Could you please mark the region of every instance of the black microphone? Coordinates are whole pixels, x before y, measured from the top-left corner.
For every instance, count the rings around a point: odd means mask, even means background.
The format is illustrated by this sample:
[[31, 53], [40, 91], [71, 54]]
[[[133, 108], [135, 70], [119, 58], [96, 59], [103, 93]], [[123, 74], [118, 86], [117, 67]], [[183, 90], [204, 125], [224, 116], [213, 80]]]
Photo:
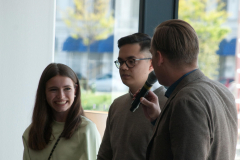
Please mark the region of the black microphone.
[[140, 91], [136, 96], [134, 100], [131, 105], [130, 111], [133, 112], [138, 108], [140, 103], [140, 99], [141, 97], [145, 97], [152, 86], [157, 80], [157, 78], [154, 71], [152, 71], [149, 75], [147, 80], [144, 85]]

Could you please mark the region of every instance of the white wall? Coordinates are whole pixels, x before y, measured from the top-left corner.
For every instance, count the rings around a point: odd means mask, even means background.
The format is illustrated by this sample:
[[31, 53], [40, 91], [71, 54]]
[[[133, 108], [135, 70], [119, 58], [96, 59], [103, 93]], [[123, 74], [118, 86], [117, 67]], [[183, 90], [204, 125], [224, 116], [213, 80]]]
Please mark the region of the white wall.
[[43, 70], [49, 63], [53, 61], [54, 28], [55, 0], [41, 0], [37, 1], [29, 0], [0, 0], [0, 103], [1, 101], [0, 110], [0, 160], [17, 160], [22, 159], [23, 148], [21, 136], [25, 129], [30, 123], [36, 90], [40, 76]]

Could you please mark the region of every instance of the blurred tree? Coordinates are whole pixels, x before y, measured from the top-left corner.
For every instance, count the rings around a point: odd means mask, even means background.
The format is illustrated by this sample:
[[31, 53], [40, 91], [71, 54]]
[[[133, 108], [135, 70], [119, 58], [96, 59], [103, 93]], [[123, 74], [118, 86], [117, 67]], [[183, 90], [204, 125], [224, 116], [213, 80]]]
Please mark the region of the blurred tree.
[[114, 20], [112, 9], [110, 3], [111, 5], [110, 0], [73, 0], [75, 8], [68, 7], [66, 11], [62, 12], [64, 19], [64, 21], [67, 26], [70, 30], [70, 33], [73, 38], [77, 39], [82, 38], [83, 42], [87, 47], [87, 64], [86, 68], [87, 72], [86, 78], [88, 79], [89, 71], [89, 61], [90, 45], [96, 41], [108, 38], [110, 36], [109, 35], [113, 34]]
[[73, 38], [82, 38], [84, 42], [85, 45], [89, 45], [93, 43], [93, 42], [97, 40], [106, 39], [109, 35], [113, 33], [114, 19], [109, 0], [74, 0], [75, 9], [70, 7], [64, 13], [64, 17], [65, 17], [64, 21], [69, 28], [71, 32]]
[[179, 0], [179, 18], [186, 21], [191, 24], [197, 33], [199, 38], [200, 50], [198, 60], [198, 65], [205, 75], [213, 79], [216, 79], [218, 75], [219, 61], [219, 56], [215, 53], [219, 48], [219, 44], [226, 36], [230, 32], [229, 28], [222, 26], [226, 21], [228, 16], [227, 12], [223, 9], [225, 5], [224, 3], [217, 0]]

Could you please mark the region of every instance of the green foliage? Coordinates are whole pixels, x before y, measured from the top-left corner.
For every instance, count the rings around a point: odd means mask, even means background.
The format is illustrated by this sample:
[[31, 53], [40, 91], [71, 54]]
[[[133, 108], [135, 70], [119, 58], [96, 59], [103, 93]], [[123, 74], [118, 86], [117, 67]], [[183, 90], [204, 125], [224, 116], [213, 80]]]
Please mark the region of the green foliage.
[[114, 19], [113, 14], [110, 8], [110, 5], [109, 0], [96, 0], [92, 1], [86, 0], [74, 0], [75, 9], [70, 7], [65, 11], [63, 12], [62, 13], [65, 18], [64, 19], [65, 24], [68, 26], [71, 31], [72, 37], [77, 39], [78, 38], [82, 38], [85, 45], [89, 46], [92, 43], [97, 40], [106, 39], [109, 35], [113, 33]]
[[[216, 79], [218, 75], [219, 61], [219, 56], [215, 53], [218, 49], [219, 44], [226, 36], [230, 31], [230, 29], [223, 26], [227, 19], [228, 15], [226, 11], [223, 8], [225, 4], [216, 0], [210, 0], [212, 1], [204, 0], [179, 0], [179, 19], [186, 21], [191, 24], [197, 33], [199, 38], [200, 50], [198, 60], [198, 65], [205, 75], [213, 79]], [[213, 3], [219, 4], [214, 8]]]
[[[82, 90], [81, 95], [81, 100], [82, 106], [84, 110], [91, 110], [104, 111], [108, 111], [109, 107], [111, 104], [111, 93], [100, 93], [96, 94], [91, 92], [86, 92]], [[94, 105], [95, 107], [95, 108], [93, 107]]]

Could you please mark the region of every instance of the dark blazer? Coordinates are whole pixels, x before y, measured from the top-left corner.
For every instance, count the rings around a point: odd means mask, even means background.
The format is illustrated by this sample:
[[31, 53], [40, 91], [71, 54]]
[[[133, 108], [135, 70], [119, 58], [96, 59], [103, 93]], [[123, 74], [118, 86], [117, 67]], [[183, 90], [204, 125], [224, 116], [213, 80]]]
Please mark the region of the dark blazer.
[[147, 160], [234, 160], [235, 157], [238, 130], [237, 119], [237, 113], [235, 105], [235, 100], [233, 96], [226, 87], [218, 82], [210, 80], [200, 70], [196, 70], [185, 77], [177, 86], [170, 96], [162, 110], [156, 122], [152, 138], [148, 146], [147, 153]]

